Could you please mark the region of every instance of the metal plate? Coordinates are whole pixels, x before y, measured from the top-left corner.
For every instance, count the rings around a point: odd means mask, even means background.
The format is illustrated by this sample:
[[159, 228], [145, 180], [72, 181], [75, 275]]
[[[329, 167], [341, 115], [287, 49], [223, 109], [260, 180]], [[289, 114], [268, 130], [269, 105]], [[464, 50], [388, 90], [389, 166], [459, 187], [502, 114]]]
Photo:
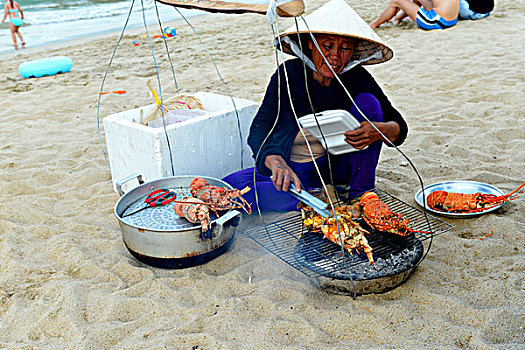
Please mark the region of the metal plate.
[[[498, 196], [506, 194], [496, 187], [488, 184], [474, 181], [468, 181], [458, 180], [456, 181], [446, 181], [433, 184], [425, 187], [425, 202], [426, 204], [426, 199], [432, 192], [440, 190], [450, 192], [471, 194], [480, 192], [484, 194], [492, 194]], [[439, 215], [457, 218], [465, 218], [482, 215], [499, 209], [504, 203], [499, 205], [479, 212], [471, 213], [453, 213], [434, 210], [427, 207], [428, 211]], [[423, 199], [422, 190], [419, 190], [415, 195], [415, 201], [423, 208]]]

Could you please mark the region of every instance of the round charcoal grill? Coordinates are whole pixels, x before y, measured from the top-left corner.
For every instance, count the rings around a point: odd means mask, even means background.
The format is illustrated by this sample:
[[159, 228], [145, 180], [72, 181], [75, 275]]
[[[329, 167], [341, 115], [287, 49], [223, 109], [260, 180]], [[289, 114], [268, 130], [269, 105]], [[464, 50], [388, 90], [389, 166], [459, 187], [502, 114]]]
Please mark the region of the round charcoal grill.
[[[139, 260], [153, 266], [165, 268], [180, 268], [198, 265], [206, 262], [216, 257], [226, 251], [231, 243], [237, 226], [241, 218], [241, 212], [234, 210], [221, 212], [219, 217], [210, 211], [211, 227], [204, 235], [200, 224], [192, 223], [174, 213], [174, 202], [158, 207], [149, 207], [140, 211], [132, 213], [143, 206], [146, 196], [153, 191], [160, 189], [168, 189], [175, 192], [178, 200], [190, 195], [189, 184], [195, 176], [175, 176], [144, 183], [140, 175], [133, 175], [117, 183], [117, 190], [122, 196], [117, 203], [114, 211], [120, 225], [124, 242], [131, 254]], [[139, 181], [139, 186], [124, 194], [122, 188], [123, 184], [135, 178]], [[230, 185], [216, 178], [201, 176], [212, 185], [232, 189]]]
[[249, 237], [276, 256], [306, 276], [318, 286], [327, 291], [349, 295], [357, 295], [373, 293], [381, 293], [392, 289], [404, 283], [421, 262], [431, 245], [424, 246], [423, 242], [452, 229], [452, 225], [429, 215], [428, 222], [432, 228], [432, 233], [427, 233], [428, 227], [421, 211], [379, 189], [374, 189], [382, 201], [390, 207], [393, 212], [399, 213], [409, 219], [413, 233], [405, 237], [372, 229], [361, 219], [356, 220], [368, 233], [364, 235], [373, 249], [374, 265], [369, 265], [368, 259], [361, 248], [357, 253], [354, 248], [351, 254], [326, 238], [320, 230], [306, 230], [300, 213], [290, 213], [280, 216], [274, 221], [244, 232]]
[[[343, 255], [341, 247], [327, 240], [321, 232], [307, 232], [303, 233], [294, 248], [293, 255], [298, 263], [319, 275], [318, 283], [326, 290], [334, 292], [347, 294], [351, 293], [364, 294], [382, 292], [392, 289], [406, 281], [423, 256], [424, 248], [420, 240], [414, 237], [402, 237], [406, 242], [396, 245], [387, 252], [377, 248], [373, 251], [375, 261], [373, 265], [367, 264], [368, 259], [362, 250], [359, 254], [355, 252], [351, 255], [345, 250]], [[384, 239], [368, 235], [369, 243], [374, 244], [374, 240]], [[350, 279], [354, 283], [349, 283]], [[376, 235], [381, 233], [372, 233]]]

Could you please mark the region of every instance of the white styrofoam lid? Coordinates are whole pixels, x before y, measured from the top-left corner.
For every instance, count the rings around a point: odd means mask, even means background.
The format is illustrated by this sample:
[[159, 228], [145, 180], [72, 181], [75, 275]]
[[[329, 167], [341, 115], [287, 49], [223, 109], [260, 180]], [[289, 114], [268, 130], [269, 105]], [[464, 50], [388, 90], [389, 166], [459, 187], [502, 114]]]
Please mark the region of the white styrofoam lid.
[[323, 112], [307, 115], [299, 118], [300, 125], [308, 131], [311, 135], [315, 137], [324, 145], [323, 136], [326, 141], [328, 152], [335, 155], [361, 150], [353, 147], [346, 143], [344, 133], [349, 130], [354, 130], [360, 127], [360, 122], [346, 110], [328, 110]]

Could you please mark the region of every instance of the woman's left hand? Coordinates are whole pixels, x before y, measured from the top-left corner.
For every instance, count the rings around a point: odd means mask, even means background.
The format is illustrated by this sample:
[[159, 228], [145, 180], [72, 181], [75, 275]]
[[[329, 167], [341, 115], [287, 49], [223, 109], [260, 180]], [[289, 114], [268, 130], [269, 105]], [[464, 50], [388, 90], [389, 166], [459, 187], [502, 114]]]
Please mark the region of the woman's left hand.
[[[369, 122], [365, 121], [360, 123], [362, 125], [357, 129], [344, 132], [345, 138], [345, 142], [357, 149], [361, 149], [372, 144], [376, 141], [380, 140], [384, 141], [383, 137]], [[395, 122], [389, 122], [385, 123], [379, 122], [375, 122], [374, 124], [392, 143], [396, 140], [400, 131], [399, 125]]]

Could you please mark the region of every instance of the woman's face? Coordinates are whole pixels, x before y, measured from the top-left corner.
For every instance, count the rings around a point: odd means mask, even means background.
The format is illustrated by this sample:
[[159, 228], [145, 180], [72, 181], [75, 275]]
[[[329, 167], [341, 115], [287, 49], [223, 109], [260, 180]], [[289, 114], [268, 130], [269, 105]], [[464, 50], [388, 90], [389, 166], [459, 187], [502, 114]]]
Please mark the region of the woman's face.
[[314, 78], [323, 84], [320, 80], [329, 82], [334, 78], [334, 74], [323, 58], [323, 54], [335, 73], [338, 74], [346, 67], [355, 48], [355, 40], [344, 36], [322, 34], [316, 36], [316, 40], [321, 50], [322, 55], [312, 41], [309, 41], [309, 47], [312, 51], [312, 60], [317, 70], [314, 74]]

